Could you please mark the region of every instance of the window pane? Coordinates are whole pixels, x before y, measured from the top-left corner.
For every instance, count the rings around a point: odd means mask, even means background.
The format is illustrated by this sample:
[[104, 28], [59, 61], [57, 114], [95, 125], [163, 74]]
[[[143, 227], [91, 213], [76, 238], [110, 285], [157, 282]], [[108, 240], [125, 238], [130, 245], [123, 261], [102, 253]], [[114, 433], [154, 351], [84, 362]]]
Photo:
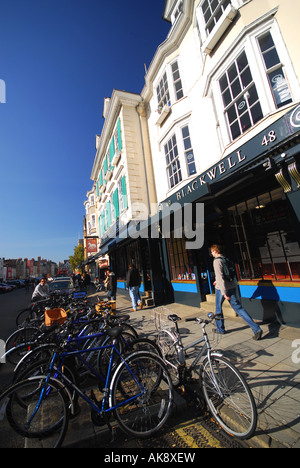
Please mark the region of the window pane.
[[262, 53], [274, 46], [274, 43], [271, 35], [269, 31], [268, 33], [259, 38], [259, 42]]
[[289, 102], [292, 102], [292, 98], [287, 81], [286, 81], [284, 73], [281, 68], [269, 74], [269, 78], [273, 94], [277, 108]]
[[221, 90], [222, 93], [228, 86], [228, 83], [226, 74], [224, 75], [223, 75], [219, 82]]
[[267, 70], [280, 63], [280, 60], [278, 55], [276, 49], [271, 49], [271, 50], [263, 54], [263, 56]]
[[240, 79], [236, 79], [232, 84], [231, 88], [232, 90], [233, 98], [235, 98], [239, 95], [242, 90], [239, 80]]
[[211, 8], [213, 12], [215, 11], [218, 6], [218, 0], [212, 0], [211, 4]]
[[244, 52], [238, 57], [237, 62], [238, 68], [240, 72], [248, 65], [248, 61], [245, 52]]
[[252, 79], [252, 77], [251, 72], [249, 67], [242, 73], [241, 77], [242, 83], [244, 88], [245, 88], [251, 83]]
[[226, 90], [222, 96], [224, 105], [224, 107], [228, 107], [227, 106], [232, 100], [232, 99], [231, 95], [230, 90], [227, 90], [227, 92]]
[[235, 63], [229, 68], [228, 73], [229, 81], [232, 83], [235, 78], [237, 77], [237, 72], [238, 74]]
[[188, 169], [189, 175], [192, 175], [196, 173], [196, 167], [194, 162], [193, 161], [190, 165], [189, 163]]
[[258, 100], [258, 96], [257, 91], [255, 86], [253, 86], [249, 89], [248, 94], [248, 102], [250, 106]]
[[236, 120], [237, 116], [235, 108], [235, 105], [234, 105], [230, 107], [227, 112], [229, 122], [231, 123]]
[[244, 113], [247, 108], [247, 103], [243, 96], [242, 98], [237, 101], [237, 104], [238, 114], [241, 115]]
[[263, 118], [263, 115], [262, 110], [260, 104], [261, 103], [257, 103], [251, 108], [251, 112], [252, 118], [254, 124], [256, 123]]
[[238, 137], [241, 133], [239, 125], [239, 123], [238, 122], [234, 123], [230, 128], [232, 137], [233, 140]]
[[185, 149], [191, 148], [191, 141], [189, 137], [185, 139], [184, 140], [184, 145]]
[[189, 137], [189, 130], [188, 126], [186, 126], [182, 128], [182, 134], [183, 138], [185, 138]]
[[243, 133], [249, 128], [250, 128], [252, 124], [250, 119], [249, 114], [247, 111], [245, 114], [241, 116], [241, 120], [240, 118]]

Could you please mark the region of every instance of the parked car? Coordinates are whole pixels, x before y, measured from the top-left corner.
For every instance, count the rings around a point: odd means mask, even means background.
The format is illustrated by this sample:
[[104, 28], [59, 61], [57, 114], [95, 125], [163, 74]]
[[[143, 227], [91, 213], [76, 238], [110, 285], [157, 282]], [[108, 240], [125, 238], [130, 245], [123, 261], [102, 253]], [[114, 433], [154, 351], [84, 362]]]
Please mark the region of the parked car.
[[65, 279], [58, 279], [58, 278], [48, 283], [50, 284], [49, 285], [50, 293], [65, 294], [71, 294], [74, 290], [73, 281], [69, 278]]
[[25, 285], [24, 281], [20, 280], [11, 280], [6, 283], [9, 285], [14, 285], [18, 288], [26, 286]]
[[8, 284], [4, 283], [0, 283], [1, 291], [2, 292], [9, 292], [15, 289], [17, 287], [9, 286]]

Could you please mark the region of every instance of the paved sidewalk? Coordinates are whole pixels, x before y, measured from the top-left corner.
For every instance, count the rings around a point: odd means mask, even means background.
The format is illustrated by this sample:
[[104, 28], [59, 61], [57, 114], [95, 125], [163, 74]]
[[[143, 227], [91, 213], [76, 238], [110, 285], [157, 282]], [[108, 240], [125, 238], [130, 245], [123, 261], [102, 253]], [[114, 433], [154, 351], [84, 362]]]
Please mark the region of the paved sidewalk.
[[[259, 324], [263, 330], [262, 340], [254, 341], [252, 331], [243, 320], [238, 317], [233, 318], [226, 318], [226, 333], [217, 346], [236, 366], [243, 374], [249, 383], [256, 401], [258, 412], [258, 425], [256, 433], [249, 442], [252, 447], [273, 448], [300, 448], [300, 361], [300, 330], [266, 323]], [[130, 313], [130, 320], [140, 333], [153, 338], [155, 334], [155, 325], [153, 319], [154, 307], [146, 307], [135, 312], [131, 312], [131, 303], [128, 296], [124, 294], [117, 294], [117, 313]], [[171, 304], [158, 309], [179, 315], [183, 320], [179, 323], [184, 345], [194, 341], [201, 333], [199, 326], [196, 322], [184, 322], [185, 318], [195, 316], [205, 317], [208, 312], [198, 308], [176, 304]], [[91, 299], [95, 299], [92, 294]]]

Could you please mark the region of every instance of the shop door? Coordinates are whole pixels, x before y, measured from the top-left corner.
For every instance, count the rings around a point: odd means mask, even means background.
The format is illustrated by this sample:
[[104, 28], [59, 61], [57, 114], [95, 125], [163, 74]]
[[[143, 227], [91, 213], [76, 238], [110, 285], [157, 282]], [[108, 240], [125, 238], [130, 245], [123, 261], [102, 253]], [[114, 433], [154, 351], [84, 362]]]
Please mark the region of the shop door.
[[226, 218], [215, 213], [213, 216], [218, 218], [205, 223], [205, 241], [202, 249], [197, 252], [197, 264], [200, 287], [202, 297], [204, 301], [207, 294], [214, 294], [215, 292], [214, 284], [215, 278], [213, 266], [213, 258], [210, 252], [210, 245], [217, 244], [225, 247], [228, 241], [228, 228], [226, 228]]
[[148, 243], [149, 259], [151, 276], [152, 294], [155, 306], [156, 306], [174, 301], [173, 299], [170, 286], [167, 280], [166, 273], [164, 265], [161, 240], [152, 239], [148, 239]]

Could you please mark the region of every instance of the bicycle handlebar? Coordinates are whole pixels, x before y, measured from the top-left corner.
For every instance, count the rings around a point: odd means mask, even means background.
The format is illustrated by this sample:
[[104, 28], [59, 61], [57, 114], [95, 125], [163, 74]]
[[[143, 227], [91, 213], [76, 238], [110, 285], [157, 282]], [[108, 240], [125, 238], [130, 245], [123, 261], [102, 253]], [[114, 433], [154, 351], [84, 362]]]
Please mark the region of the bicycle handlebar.
[[195, 321], [199, 323], [199, 324], [203, 323], [207, 324], [211, 323], [214, 319], [219, 320], [221, 319], [221, 316], [217, 314], [211, 313], [208, 314], [208, 319], [204, 319], [197, 317], [186, 318], [185, 321], [187, 322], [191, 321]]

